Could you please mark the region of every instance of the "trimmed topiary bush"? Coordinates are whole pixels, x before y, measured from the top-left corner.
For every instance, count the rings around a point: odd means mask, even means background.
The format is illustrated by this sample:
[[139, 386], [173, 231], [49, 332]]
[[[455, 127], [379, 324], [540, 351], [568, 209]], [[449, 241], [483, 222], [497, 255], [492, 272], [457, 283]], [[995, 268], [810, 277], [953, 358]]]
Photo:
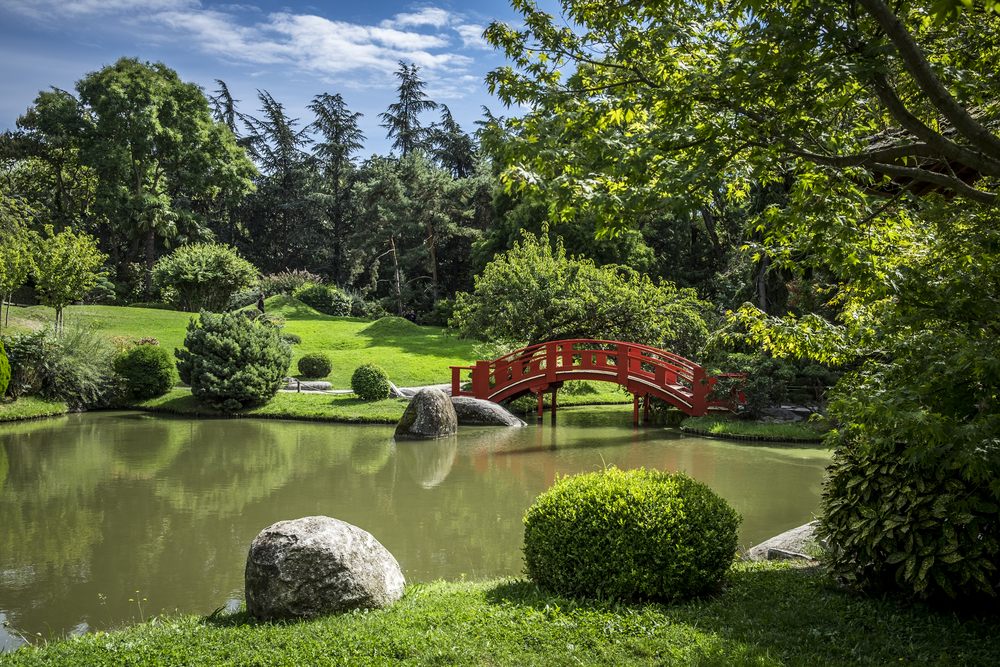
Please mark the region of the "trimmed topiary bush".
[[280, 340], [278, 329], [265, 321], [254, 321], [237, 313], [213, 314], [202, 310], [198, 321], [191, 320], [184, 343], [186, 348], [174, 351], [181, 380], [191, 386], [193, 395], [202, 402], [221, 410], [232, 411], [267, 403], [283, 385], [292, 357], [292, 347]]
[[835, 452], [822, 502], [823, 516], [816, 534], [833, 547], [825, 562], [829, 573], [857, 587], [881, 590], [897, 588], [926, 598], [942, 593], [958, 598], [997, 593], [1000, 583], [1000, 511], [988, 484], [965, 481], [957, 465], [912, 465], [905, 454], [906, 444], [897, 444], [894, 452], [859, 446]]
[[173, 357], [169, 351], [157, 345], [142, 344], [126, 349], [115, 358], [113, 364], [114, 371], [125, 379], [124, 396], [128, 400], [145, 400], [163, 395], [173, 387], [177, 378]]
[[622, 471], [612, 467], [602, 472], [565, 477], [536, 499], [525, 515], [524, 557], [527, 576], [542, 587], [564, 595], [634, 600], [645, 599], [672, 599], [698, 595], [715, 590], [736, 556], [739, 515], [706, 485], [683, 475], [640, 470]]
[[381, 367], [373, 363], [368, 363], [360, 366], [353, 373], [351, 380], [352, 391], [363, 400], [381, 400], [387, 398], [391, 391], [387, 374]]
[[297, 363], [298, 369], [301, 375], [308, 378], [319, 378], [326, 377], [332, 370], [332, 362], [329, 356], [324, 353], [318, 352], [314, 352], [305, 355], [299, 359]]
[[322, 314], [330, 315], [334, 315], [334, 297], [336, 293], [336, 289], [323, 284], [307, 284], [294, 292], [294, 297]]
[[11, 377], [11, 371], [10, 366], [2, 340], [0, 342], [0, 399], [4, 396], [7, 390]]

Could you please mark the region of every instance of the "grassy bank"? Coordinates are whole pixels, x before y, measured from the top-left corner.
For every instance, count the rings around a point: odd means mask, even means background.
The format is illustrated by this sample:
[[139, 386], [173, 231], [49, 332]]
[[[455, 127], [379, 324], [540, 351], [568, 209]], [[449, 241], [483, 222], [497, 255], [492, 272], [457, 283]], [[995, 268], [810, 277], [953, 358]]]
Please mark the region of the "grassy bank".
[[801, 422], [780, 424], [770, 423], [760, 423], [753, 421], [743, 420], [728, 416], [687, 417], [681, 424], [681, 428], [694, 433], [712, 436], [770, 440], [775, 441], [820, 441], [829, 430], [824, 422]]
[[341, 395], [281, 392], [266, 405], [230, 413], [225, 413], [200, 404], [195, 399], [189, 390], [175, 389], [164, 396], [127, 406], [153, 412], [163, 412], [200, 417], [238, 417], [279, 418], [357, 423], [396, 423], [400, 419], [407, 404], [406, 400], [396, 399], [368, 402], [360, 400], [352, 394]]
[[667, 605], [651, 604], [627, 605], [561, 598], [541, 592], [531, 583], [511, 580], [410, 585], [404, 598], [388, 609], [344, 614], [302, 623], [258, 623], [244, 612], [207, 617], [160, 618], [117, 632], [92, 634], [0, 656], [0, 665], [335, 665], [640, 665], [797, 666], [938, 665], [989, 666], [1000, 664], [1000, 643], [994, 640], [1000, 624], [996, 616], [984, 620], [934, 612], [921, 604], [902, 599], [861, 597], [831, 584], [814, 569], [767, 563], [735, 565], [723, 592], [713, 598]]
[[37, 397], [28, 396], [9, 402], [0, 399], [0, 422], [14, 421], [54, 416], [68, 413], [68, 408], [66, 404], [60, 401], [51, 401]]

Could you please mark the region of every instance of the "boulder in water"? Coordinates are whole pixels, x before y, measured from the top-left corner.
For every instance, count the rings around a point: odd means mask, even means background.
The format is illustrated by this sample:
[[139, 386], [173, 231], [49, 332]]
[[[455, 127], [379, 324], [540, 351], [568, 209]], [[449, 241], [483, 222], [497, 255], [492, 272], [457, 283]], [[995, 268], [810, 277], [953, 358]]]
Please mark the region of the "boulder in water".
[[395, 430], [395, 438], [431, 439], [450, 436], [457, 432], [457, 415], [449, 396], [439, 389], [431, 388], [425, 388], [418, 392], [409, 403]]
[[517, 417], [499, 404], [484, 400], [464, 396], [460, 397], [452, 397], [451, 401], [456, 413], [459, 425], [490, 425], [514, 427], [526, 426], [526, 422]]

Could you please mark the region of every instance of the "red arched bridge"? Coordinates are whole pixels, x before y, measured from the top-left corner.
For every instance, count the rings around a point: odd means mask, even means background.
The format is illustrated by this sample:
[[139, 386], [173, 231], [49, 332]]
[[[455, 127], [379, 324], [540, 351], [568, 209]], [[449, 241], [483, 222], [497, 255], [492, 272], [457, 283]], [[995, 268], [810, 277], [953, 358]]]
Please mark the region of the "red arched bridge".
[[[644, 413], [647, 420], [649, 411], [648, 396], [660, 398], [691, 416], [703, 416], [712, 411], [731, 411], [736, 404], [745, 402], [745, 397], [739, 389], [731, 389], [729, 397], [714, 396], [717, 377], [742, 378], [746, 376], [729, 374], [709, 378], [704, 368], [689, 360], [669, 352], [641, 344], [602, 340], [575, 339], [540, 343], [503, 356], [493, 361], [477, 361], [474, 367], [452, 367], [452, 395], [473, 397], [497, 402], [531, 393], [538, 393], [538, 412], [541, 417], [544, 393], [552, 392], [552, 412], [556, 412], [556, 393], [566, 380], [593, 380], [613, 382], [627, 389], [634, 397], [634, 420], [638, 421], [639, 398], [646, 397]], [[461, 375], [463, 371], [471, 371], [471, 391], [461, 389]]]

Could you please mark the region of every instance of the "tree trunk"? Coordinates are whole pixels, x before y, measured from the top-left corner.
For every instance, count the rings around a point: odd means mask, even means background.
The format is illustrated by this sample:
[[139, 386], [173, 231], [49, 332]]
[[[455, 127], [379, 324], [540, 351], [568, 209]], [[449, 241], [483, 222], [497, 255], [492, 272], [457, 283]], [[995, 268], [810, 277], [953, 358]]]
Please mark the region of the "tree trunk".
[[439, 298], [438, 276], [436, 262], [434, 236], [433, 226], [428, 212], [425, 217], [428, 232], [430, 256], [432, 267], [432, 286], [433, 304], [436, 308]]
[[155, 260], [155, 233], [152, 224], [146, 233], [145, 245], [146, 273], [145, 279], [146, 285], [146, 293], [147, 301], [151, 301], [152, 287], [152, 271]]
[[723, 262], [723, 255], [722, 250], [718, 236], [714, 217], [708, 206], [701, 208], [701, 213], [705, 223], [708, 234], [712, 244], [718, 265], [721, 267]]
[[394, 238], [391, 234], [390, 239], [390, 244], [394, 266], [394, 279], [397, 302], [397, 306], [398, 316], [402, 317], [403, 314], [401, 296], [401, 288], [399, 270], [394, 242]]
[[764, 254], [761, 259], [760, 268], [757, 279], [757, 283], [759, 300], [759, 306], [761, 311], [767, 314], [767, 299], [766, 276], [766, 272], [771, 262], [770, 256]]

